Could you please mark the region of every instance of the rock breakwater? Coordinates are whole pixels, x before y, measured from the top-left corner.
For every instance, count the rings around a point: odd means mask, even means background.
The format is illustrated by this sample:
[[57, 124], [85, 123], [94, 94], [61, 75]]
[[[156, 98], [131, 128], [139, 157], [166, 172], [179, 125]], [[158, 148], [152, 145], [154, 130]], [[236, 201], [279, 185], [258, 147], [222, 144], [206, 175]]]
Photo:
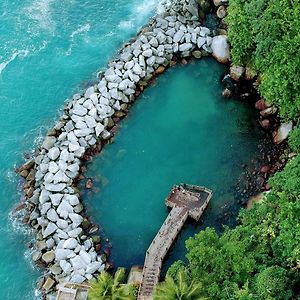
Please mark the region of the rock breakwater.
[[47, 273], [47, 279], [44, 285], [44, 290], [49, 291], [55, 286], [55, 282], [69, 281], [76, 283], [81, 283], [92, 278], [95, 273], [105, 269], [105, 263], [99, 251], [99, 239], [92, 235], [98, 229], [90, 228], [87, 233], [87, 223], [76, 182], [80, 174], [83, 160], [89, 151], [97, 149], [113, 136], [115, 122], [125, 116], [130, 105], [153, 77], [162, 73], [165, 68], [173, 64], [175, 59], [193, 56], [199, 58], [204, 54], [211, 53], [211, 44], [213, 39], [209, 29], [201, 26], [198, 14], [198, 6], [196, 1], [177, 0], [163, 3], [164, 11], [155, 17], [140, 31], [138, 35], [123, 47], [116, 58], [108, 63], [108, 69], [99, 75], [98, 83], [75, 95], [65, 103], [64, 113], [53, 129], [48, 132], [34, 160], [28, 162], [20, 168], [19, 172], [27, 180], [24, 187], [28, 212], [27, 221], [36, 231], [37, 237], [36, 250], [33, 255], [33, 259], [46, 267]]

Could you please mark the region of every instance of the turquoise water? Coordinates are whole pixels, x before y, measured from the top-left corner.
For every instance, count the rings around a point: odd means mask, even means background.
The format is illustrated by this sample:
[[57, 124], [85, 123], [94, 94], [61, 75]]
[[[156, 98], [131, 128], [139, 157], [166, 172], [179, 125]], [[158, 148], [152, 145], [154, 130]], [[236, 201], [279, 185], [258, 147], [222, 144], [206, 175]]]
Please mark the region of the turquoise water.
[[129, 113], [129, 117], [123, 121], [113, 144], [106, 146], [100, 155], [94, 158], [92, 163], [89, 162], [87, 176], [94, 178], [94, 192], [86, 191], [84, 197], [89, 213], [97, 223], [102, 225], [103, 235], [109, 239], [112, 246], [111, 258], [115, 265], [128, 267], [143, 263], [145, 252], [167, 215], [168, 211], [164, 204], [164, 200], [173, 184], [181, 182], [207, 186], [214, 191], [213, 199], [200, 223], [190, 222], [185, 226], [168, 259], [168, 264], [178, 258], [184, 258], [184, 240], [206, 226], [221, 227], [223, 215], [227, 206], [237, 207], [237, 200], [234, 196], [234, 187], [242, 171], [242, 164], [247, 164], [258, 152], [258, 145], [260, 138], [253, 123], [255, 113], [246, 104], [232, 100], [226, 100], [221, 97], [220, 78], [226, 68], [212, 59], [203, 59], [185, 66], [177, 66], [170, 69], [159, 78], [155, 84], [146, 90]]
[[0, 299], [7, 300], [33, 299], [35, 282], [40, 272], [32, 266], [30, 259], [30, 252], [26, 250], [31, 239], [29, 234], [22, 234], [26, 230], [9, 220], [9, 213], [19, 200], [21, 195], [17, 190], [18, 177], [14, 173], [13, 167], [22, 163], [24, 152], [32, 152], [47, 129], [51, 127], [57, 117], [65, 99], [74, 92], [86, 86], [100, 68], [104, 68], [109, 58], [116, 52], [123, 42], [130, 38], [152, 13], [157, 1], [123, 0], [108, 1], [78, 0], [0, 0], [0, 117], [0, 199], [1, 203], [0, 218], [1, 237], [0, 244]]

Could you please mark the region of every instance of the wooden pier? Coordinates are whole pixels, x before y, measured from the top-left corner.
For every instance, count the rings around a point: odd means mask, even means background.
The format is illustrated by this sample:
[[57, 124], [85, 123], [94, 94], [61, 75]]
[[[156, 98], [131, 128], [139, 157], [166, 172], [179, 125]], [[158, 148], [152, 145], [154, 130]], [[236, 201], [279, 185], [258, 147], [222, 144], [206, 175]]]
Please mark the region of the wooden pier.
[[143, 271], [143, 279], [139, 289], [138, 300], [151, 300], [154, 289], [159, 280], [163, 261], [166, 255], [189, 216], [197, 221], [198, 221], [209, 202], [212, 196], [212, 191], [204, 187], [184, 184], [180, 184], [173, 187], [165, 202], [167, 206], [171, 207], [172, 209], [148, 249], [146, 254]]

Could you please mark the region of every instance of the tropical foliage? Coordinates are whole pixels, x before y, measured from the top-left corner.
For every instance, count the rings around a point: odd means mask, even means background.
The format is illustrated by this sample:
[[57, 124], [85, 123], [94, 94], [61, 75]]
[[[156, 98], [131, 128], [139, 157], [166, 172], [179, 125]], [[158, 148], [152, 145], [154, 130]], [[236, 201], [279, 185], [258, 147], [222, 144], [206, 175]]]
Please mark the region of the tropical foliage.
[[203, 288], [202, 284], [190, 278], [190, 277], [187, 273], [187, 271], [182, 269], [178, 272], [174, 278], [167, 274], [165, 281], [157, 286], [154, 296], [154, 300], [205, 300]]
[[131, 300], [136, 299], [135, 294], [135, 290], [133, 286], [127, 285], [122, 284], [125, 274], [125, 269], [121, 268], [117, 270], [113, 278], [109, 273], [105, 272], [101, 272], [97, 279], [91, 283], [91, 287], [89, 291], [88, 298], [90, 300]]
[[300, 38], [300, 0], [230, 0], [229, 4], [228, 17], [225, 19], [229, 26], [228, 36], [232, 47], [231, 53], [234, 64], [245, 64], [255, 69], [261, 76], [261, 83], [259, 87], [261, 94], [268, 102], [273, 103], [280, 108], [280, 113], [283, 118], [290, 119], [299, 117], [300, 111], [300, 54], [299, 50]]

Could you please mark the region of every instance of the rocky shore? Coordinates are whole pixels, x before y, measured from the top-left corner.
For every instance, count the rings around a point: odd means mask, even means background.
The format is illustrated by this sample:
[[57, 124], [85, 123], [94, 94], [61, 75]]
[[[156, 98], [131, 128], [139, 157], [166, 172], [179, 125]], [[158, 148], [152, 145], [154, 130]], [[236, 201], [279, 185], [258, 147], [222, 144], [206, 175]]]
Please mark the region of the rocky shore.
[[25, 222], [31, 225], [36, 233], [36, 249], [32, 256], [33, 260], [46, 268], [46, 273], [40, 286], [45, 293], [51, 292], [58, 283], [66, 281], [80, 283], [92, 279], [94, 275], [106, 268], [105, 261], [100, 250], [100, 238], [97, 234], [97, 226], [92, 226], [85, 215], [83, 207], [76, 184], [83, 169], [82, 163], [91, 153], [101, 151], [101, 147], [112, 137], [117, 128], [116, 123], [126, 115], [130, 106], [141, 92], [154, 77], [164, 72], [165, 68], [173, 65], [177, 59], [182, 59], [190, 57], [200, 58], [211, 53], [221, 62], [227, 62], [229, 58], [229, 48], [226, 35], [213, 36], [208, 28], [201, 26], [197, 1], [175, 0], [163, 2], [164, 12], [156, 16], [138, 33], [137, 37], [133, 39], [123, 47], [116, 58], [109, 62], [106, 71], [100, 74], [98, 82], [84, 91], [75, 95], [65, 103], [64, 113], [54, 127], [48, 133], [38, 151], [36, 157], [23, 165], [18, 171], [25, 180], [24, 190], [26, 211]]

